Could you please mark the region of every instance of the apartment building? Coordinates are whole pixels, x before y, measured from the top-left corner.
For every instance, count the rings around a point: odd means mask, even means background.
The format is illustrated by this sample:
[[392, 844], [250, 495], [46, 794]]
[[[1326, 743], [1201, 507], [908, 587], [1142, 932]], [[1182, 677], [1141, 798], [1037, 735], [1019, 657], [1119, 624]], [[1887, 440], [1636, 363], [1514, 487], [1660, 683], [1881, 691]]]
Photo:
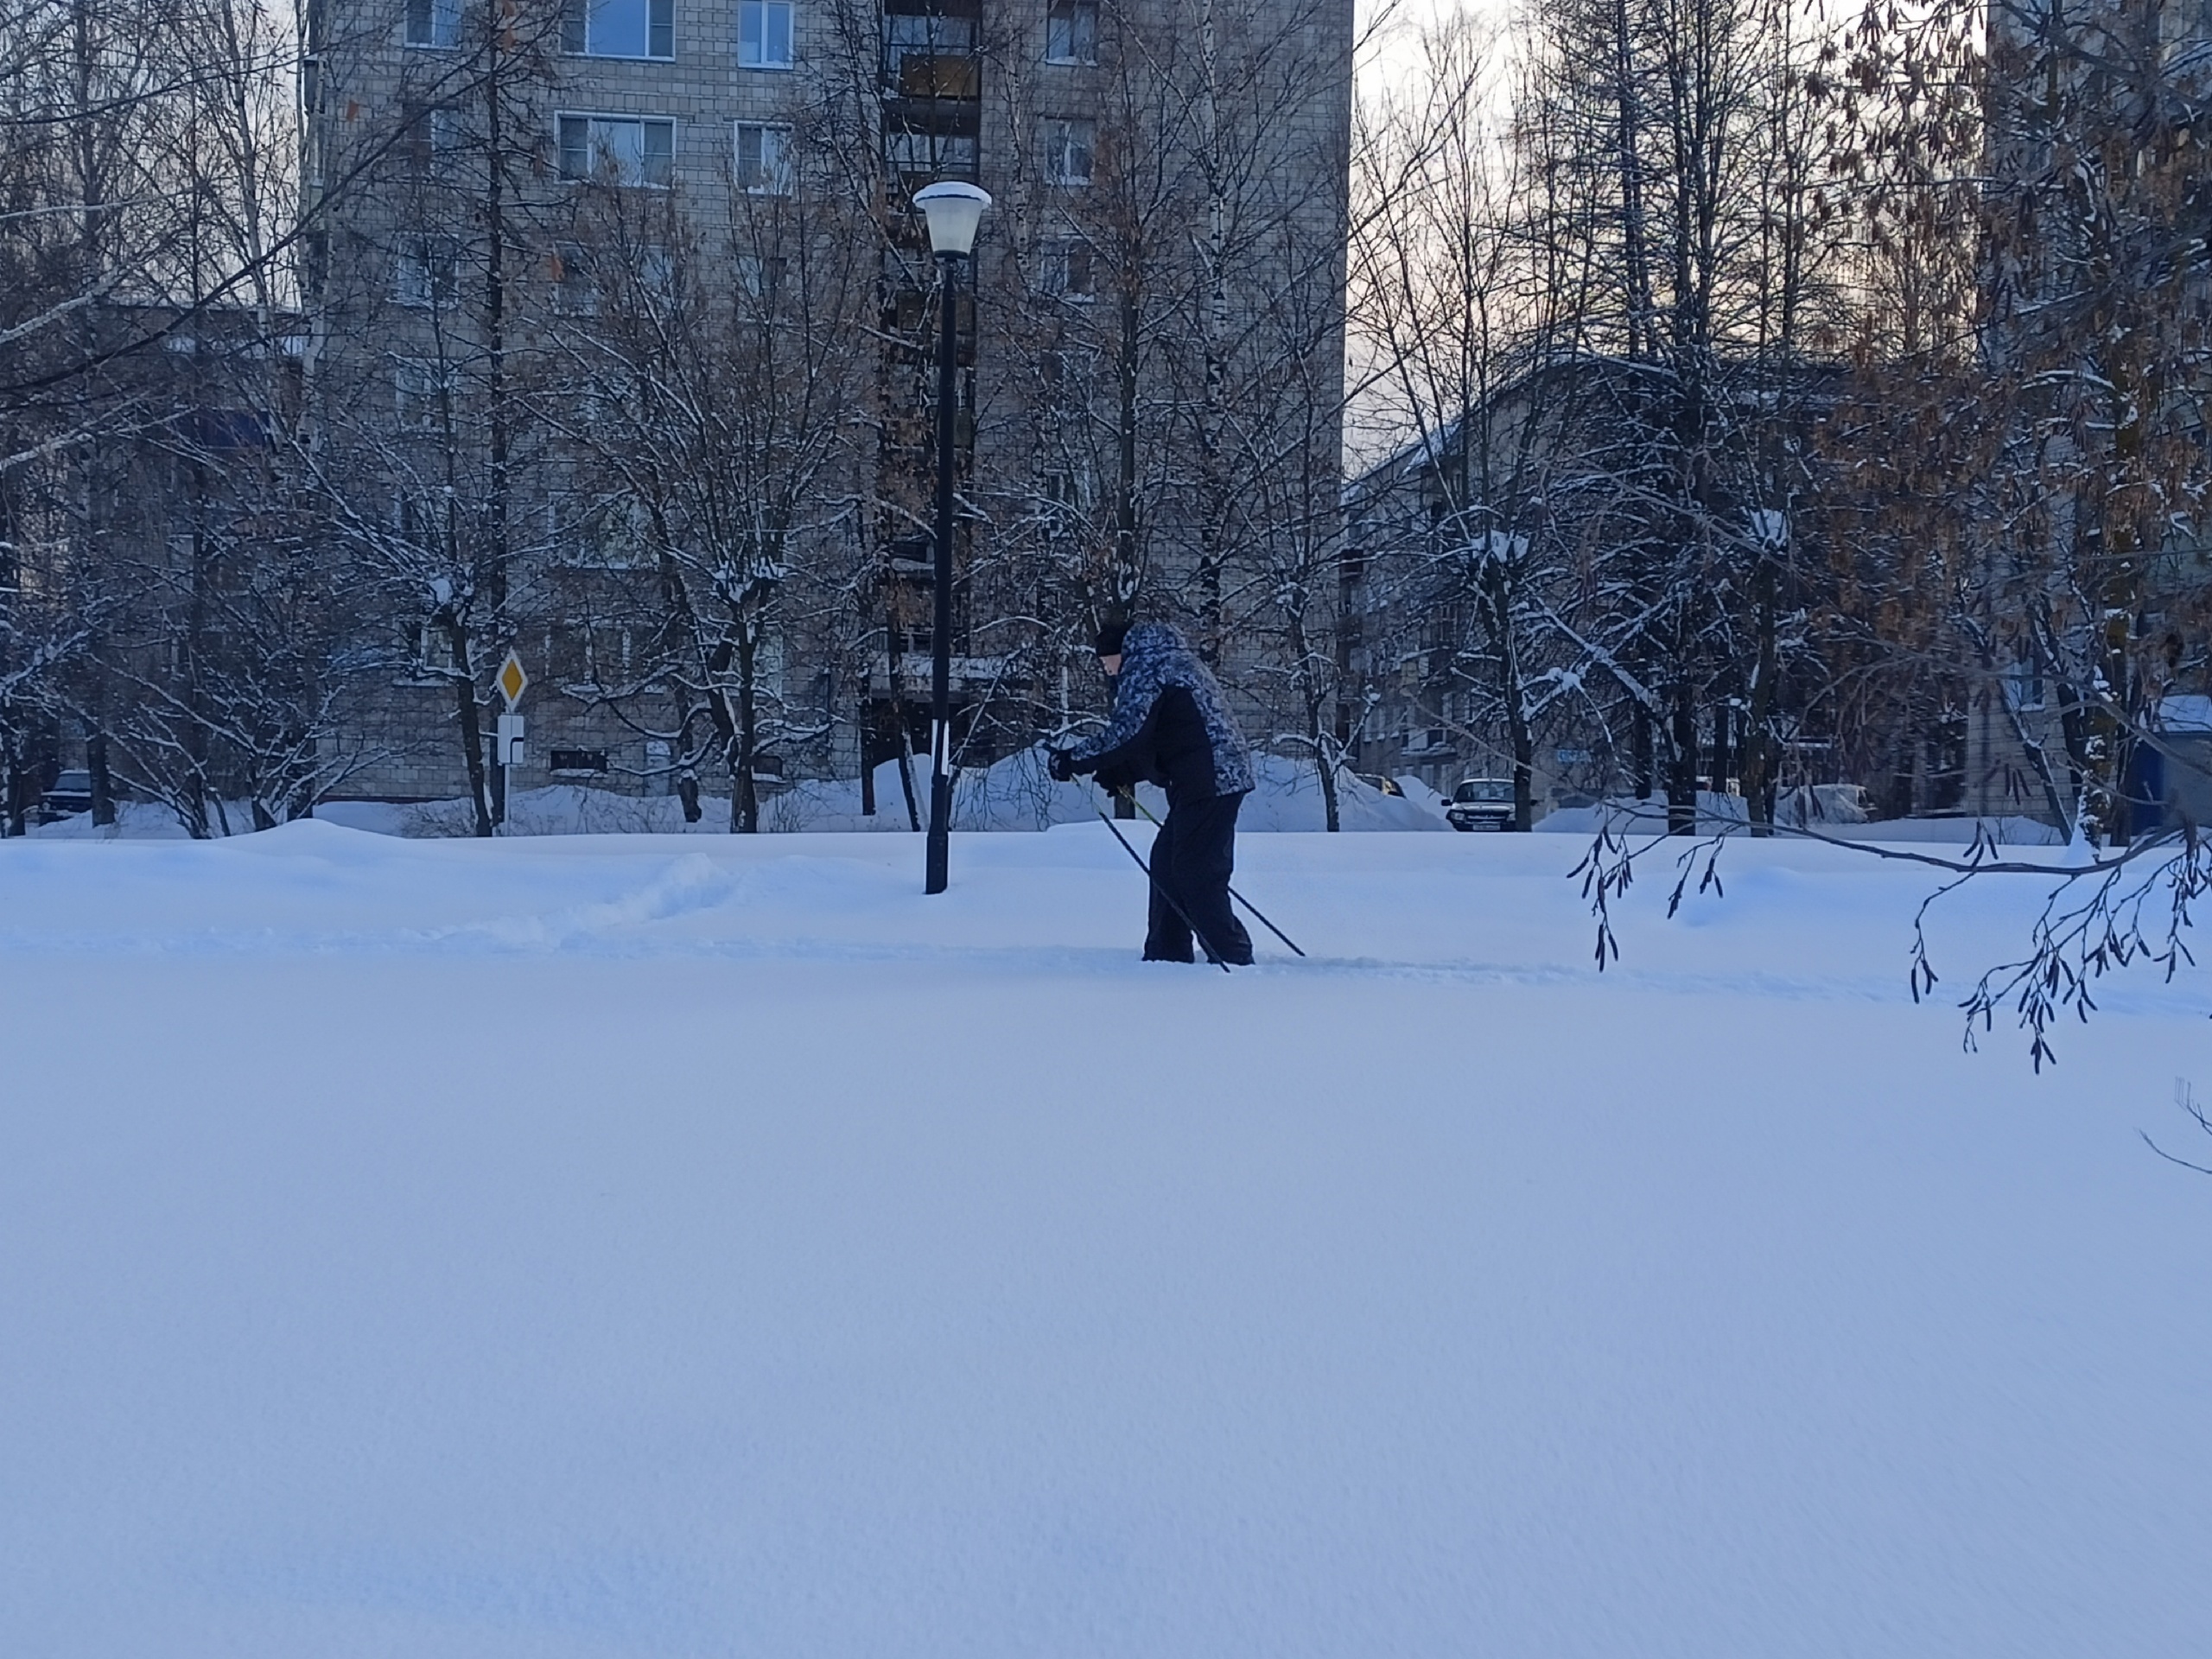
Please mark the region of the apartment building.
[[308, 379], [335, 524], [390, 581], [395, 668], [363, 709], [359, 793], [416, 799], [469, 794], [490, 738], [493, 671], [512, 649], [534, 677], [518, 788], [563, 779], [654, 793], [853, 773], [915, 744], [925, 717], [936, 273], [909, 197], [933, 178], [971, 179], [995, 197], [961, 303], [956, 734], [974, 765], [1057, 728], [1082, 701], [1080, 645], [1097, 615], [1130, 607], [1185, 620], [1243, 690], [1257, 736], [1284, 719], [1266, 568], [1333, 556], [1338, 499], [1351, 18], [1345, 1], [855, 0], [318, 0], [307, 10], [305, 189], [323, 207], [308, 260]]

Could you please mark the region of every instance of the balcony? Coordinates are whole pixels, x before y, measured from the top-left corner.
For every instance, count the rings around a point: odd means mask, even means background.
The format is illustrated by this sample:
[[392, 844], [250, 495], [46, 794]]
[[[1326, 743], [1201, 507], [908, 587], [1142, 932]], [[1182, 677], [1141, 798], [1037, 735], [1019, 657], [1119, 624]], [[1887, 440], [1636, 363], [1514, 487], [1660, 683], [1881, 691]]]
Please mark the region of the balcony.
[[971, 55], [944, 55], [910, 52], [901, 55], [887, 91], [901, 99], [977, 101], [981, 97], [981, 59]]
[[[1004, 656], [966, 656], [955, 654], [950, 658], [950, 681], [956, 689], [982, 690], [1002, 681], [1008, 661]], [[933, 658], [925, 651], [911, 651], [897, 653], [896, 666], [900, 683], [910, 695], [917, 689], [931, 684]], [[884, 696], [889, 691], [891, 659], [886, 657], [871, 674], [871, 692]]]

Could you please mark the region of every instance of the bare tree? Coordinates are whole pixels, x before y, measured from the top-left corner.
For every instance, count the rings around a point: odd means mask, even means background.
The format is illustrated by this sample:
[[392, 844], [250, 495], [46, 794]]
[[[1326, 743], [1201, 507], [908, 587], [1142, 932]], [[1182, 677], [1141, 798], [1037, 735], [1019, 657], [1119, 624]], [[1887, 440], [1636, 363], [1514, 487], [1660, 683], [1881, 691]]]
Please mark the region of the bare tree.
[[[490, 836], [505, 815], [504, 771], [487, 761], [490, 679], [516, 636], [533, 578], [563, 529], [519, 504], [550, 498], [547, 434], [527, 416], [543, 366], [535, 325], [568, 202], [549, 188], [539, 94], [551, 79], [561, 16], [524, 16], [505, 0], [464, 16], [453, 51], [408, 64], [396, 124], [342, 123], [333, 110], [347, 92], [325, 75], [314, 164], [356, 178], [354, 209], [315, 251], [308, 296], [315, 347], [309, 358], [305, 454], [334, 524], [385, 588], [394, 621], [386, 645], [404, 655], [409, 678], [446, 689], [476, 835]], [[563, 168], [588, 169], [589, 162], [566, 156]]]
[[809, 654], [847, 584], [872, 436], [861, 420], [874, 383], [877, 348], [867, 333], [880, 263], [867, 219], [843, 193], [838, 172], [798, 126], [793, 144], [772, 170], [725, 181], [725, 205], [609, 188], [594, 192], [586, 256], [597, 300], [561, 331], [561, 405], [593, 413], [569, 435], [607, 485], [654, 571], [648, 652], [597, 695], [671, 745], [680, 769], [710, 746], [732, 780], [731, 829], [750, 834], [760, 827], [756, 773], [771, 754], [825, 741], [836, 711], [788, 696], [783, 663]]

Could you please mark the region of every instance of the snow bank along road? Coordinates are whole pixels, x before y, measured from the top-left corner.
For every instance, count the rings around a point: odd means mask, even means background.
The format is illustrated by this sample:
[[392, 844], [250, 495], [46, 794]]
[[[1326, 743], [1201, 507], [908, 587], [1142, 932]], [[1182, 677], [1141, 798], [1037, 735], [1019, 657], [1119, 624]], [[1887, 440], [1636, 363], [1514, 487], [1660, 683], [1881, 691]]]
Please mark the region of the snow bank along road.
[[[1142, 884], [1101, 827], [955, 841], [952, 893], [923, 898], [918, 837], [407, 843], [309, 823], [232, 843], [0, 847], [0, 1652], [31, 1659], [1006, 1656], [2185, 1656], [2208, 1650], [2212, 1538], [2212, 1183], [2156, 1160], [2137, 1128], [2187, 1145], [2174, 1080], [2212, 1096], [2206, 980], [2126, 985], [2040, 1079], [2005, 1033], [1967, 1056], [1954, 1008], [1907, 1001], [1904, 950], [1923, 876], [1807, 846], [1732, 849], [1727, 894], [1665, 923], [1656, 881], [1631, 893], [1620, 967], [1599, 978], [1561, 838], [1282, 836], [1247, 840], [1238, 881], [1315, 956], [1231, 976], [1135, 963]], [[2018, 939], [2035, 894], [2018, 885], [1968, 893], [1937, 917], [1946, 992]]]

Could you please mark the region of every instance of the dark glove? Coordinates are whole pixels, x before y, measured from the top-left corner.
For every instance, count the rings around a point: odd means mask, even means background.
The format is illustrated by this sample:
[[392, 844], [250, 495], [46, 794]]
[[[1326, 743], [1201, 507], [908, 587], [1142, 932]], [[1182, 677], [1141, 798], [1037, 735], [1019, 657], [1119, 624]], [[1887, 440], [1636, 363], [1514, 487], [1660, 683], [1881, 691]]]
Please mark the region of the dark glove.
[[1071, 752], [1065, 750], [1052, 750], [1048, 760], [1048, 773], [1055, 782], [1070, 782], [1076, 775]]

